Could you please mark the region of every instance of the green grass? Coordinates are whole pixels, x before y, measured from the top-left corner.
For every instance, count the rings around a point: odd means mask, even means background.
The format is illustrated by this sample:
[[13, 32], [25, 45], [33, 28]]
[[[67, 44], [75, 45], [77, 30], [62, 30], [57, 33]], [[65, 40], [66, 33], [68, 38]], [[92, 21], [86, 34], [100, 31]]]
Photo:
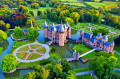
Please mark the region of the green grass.
[[28, 59], [30, 60], [35, 59], [41, 57], [41, 56], [35, 54], [31, 54], [33, 55]]
[[120, 53], [120, 45], [115, 45], [114, 48], [116, 51]]
[[76, 75], [77, 79], [96, 79], [92, 76], [90, 75], [92, 74], [84, 74], [86, 75], [77, 76]]
[[23, 59], [26, 54], [27, 53], [22, 53], [18, 54], [17, 52], [17, 57], [20, 57], [18, 58]]
[[0, 57], [3, 51], [3, 47], [0, 47]]
[[41, 45], [32, 45], [33, 49], [36, 48], [41, 47]]
[[23, 45], [32, 43], [34, 42], [27, 41], [23, 41], [19, 42], [15, 41], [14, 44], [13, 48], [11, 50], [11, 54], [12, 54], [14, 50]]
[[82, 57], [82, 59], [93, 58], [93, 57], [98, 55], [99, 54], [95, 51], [92, 52]]
[[80, 3], [76, 2], [71, 2], [73, 3], [65, 3], [63, 4], [68, 4], [72, 6], [72, 5], [79, 6], [86, 6], [84, 4], [79, 2]]
[[85, 67], [83, 68], [73, 69], [74, 72], [78, 73], [79, 72], [90, 71], [89, 67]]
[[114, 53], [114, 55], [118, 60], [118, 62], [115, 66], [115, 68], [120, 68], [120, 55], [119, 55], [116, 53]]
[[[90, 23], [90, 26], [94, 27], [91, 29], [97, 29], [101, 28], [104, 29], [108, 29], [110, 31], [116, 32], [118, 34], [113, 34], [109, 32], [108, 35], [111, 35], [108, 37], [112, 37], [117, 36], [120, 34], [120, 31], [117, 30], [112, 28], [108, 28], [108, 27], [100, 24], [96, 24], [92, 23], [91, 25]], [[74, 29], [80, 30], [83, 29], [84, 31], [85, 32], [91, 33], [90, 32], [90, 28], [88, 28], [89, 26], [89, 23], [79, 23], [75, 25], [71, 28]]]
[[104, 3], [92, 2], [84, 2], [88, 4], [88, 5], [92, 5], [90, 6], [97, 8], [102, 7], [108, 5], [117, 5], [118, 3], [113, 2], [115, 3], [112, 2]]
[[29, 37], [27, 35], [23, 35], [19, 37], [14, 34], [12, 35], [14, 39], [17, 39]]
[[29, 11], [33, 11], [35, 17], [36, 15], [37, 17], [37, 12], [38, 10], [45, 11], [49, 8], [51, 9], [53, 8], [48, 6], [46, 7], [40, 7], [37, 9], [31, 8], [31, 5], [29, 3], [28, 6], [27, 6], [29, 10]]
[[73, 51], [76, 50], [76, 52], [80, 54], [80, 55], [89, 51], [92, 50], [90, 47], [82, 43], [83, 44], [75, 44], [72, 48]]
[[44, 46], [43, 48], [36, 50], [43, 53], [47, 52], [46, 51], [45, 47]]
[[23, 50], [28, 50], [26, 46], [24, 47], [23, 47], [17, 51], [19, 51], [19, 52]]
[[76, 0], [60, 0], [63, 1], [78, 1]]

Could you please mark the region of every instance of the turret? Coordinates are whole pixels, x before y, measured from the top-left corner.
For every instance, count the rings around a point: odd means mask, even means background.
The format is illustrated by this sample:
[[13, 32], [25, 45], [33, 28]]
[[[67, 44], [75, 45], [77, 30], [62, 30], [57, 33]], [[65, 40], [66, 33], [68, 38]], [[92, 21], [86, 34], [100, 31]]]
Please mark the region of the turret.
[[67, 29], [67, 35], [70, 39], [71, 37], [71, 28], [68, 23], [67, 21], [66, 25]]
[[43, 29], [44, 27], [44, 37], [47, 38], [48, 36], [48, 31], [47, 33], [48, 27], [46, 21], [44, 23]]
[[58, 31], [59, 31], [59, 46], [64, 46], [64, 30], [65, 32], [63, 25], [61, 24]]
[[109, 52], [112, 52], [115, 44], [113, 40], [110, 44], [110, 48]]
[[102, 39], [101, 33], [100, 33], [95, 37], [98, 39]]
[[31, 21], [31, 29], [33, 27], [32, 20]]
[[52, 39], [54, 42], [55, 44], [55, 35], [57, 30], [56, 29], [54, 26], [54, 22], [53, 24], [52, 31]]
[[105, 42], [109, 41], [108, 40], [108, 37], [106, 35], [101, 39]]
[[80, 38], [84, 33], [83, 29], [82, 28], [80, 32]]

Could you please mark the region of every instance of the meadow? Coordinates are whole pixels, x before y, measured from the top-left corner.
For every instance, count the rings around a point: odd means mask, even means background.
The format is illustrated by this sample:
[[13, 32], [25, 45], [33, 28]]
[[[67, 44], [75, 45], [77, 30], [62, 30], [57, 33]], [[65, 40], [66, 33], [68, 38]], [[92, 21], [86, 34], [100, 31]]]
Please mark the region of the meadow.
[[46, 4], [46, 7], [40, 7], [37, 9], [35, 9], [31, 8], [31, 5], [29, 3], [28, 6], [27, 6], [29, 10], [29, 11], [33, 11], [35, 17], [36, 15], [37, 17], [37, 12], [38, 10], [42, 11], [46, 11], [49, 7], [51, 9], [53, 8], [48, 6], [50, 5]]
[[63, 1], [78, 1], [76, 0], [60, 0]]
[[86, 6], [82, 3], [78, 2], [71, 2], [69, 3], [63, 3], [67, 5], [68, 5], [68, 4], [72, 6], [72, 5], [79, 6]]
[[119, 3], [115, 2], [102, 2], [104, 3], [96, 2], [84, 2], [87, 3], [89, 5], [90, 5], [95, 8], [97, 8], [108, 5], [117, 5]]

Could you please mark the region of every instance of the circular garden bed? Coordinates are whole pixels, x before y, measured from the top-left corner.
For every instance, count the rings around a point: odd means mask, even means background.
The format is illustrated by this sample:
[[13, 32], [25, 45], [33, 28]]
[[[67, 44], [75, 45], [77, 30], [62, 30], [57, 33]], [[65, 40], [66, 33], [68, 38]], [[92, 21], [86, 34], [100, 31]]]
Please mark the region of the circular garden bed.
[[42, 45], [29, 45], [25, 46], [19, 49], [16, 54], [17, 54], [17, 57], [24, 60], [32, 60], [40, 57], [44, 55], [46, 51], [46, 48], [41, 46]]

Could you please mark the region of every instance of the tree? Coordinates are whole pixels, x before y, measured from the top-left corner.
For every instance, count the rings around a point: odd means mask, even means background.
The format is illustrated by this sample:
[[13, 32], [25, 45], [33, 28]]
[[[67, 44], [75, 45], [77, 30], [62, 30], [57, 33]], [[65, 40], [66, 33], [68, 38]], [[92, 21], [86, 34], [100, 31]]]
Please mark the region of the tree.
[[50, 73], [48, 69], [47, 71], [45, 68], [42, 68], [42, 73], [41, 74], [43, 79], [47, 79]]
[[40, 16], [42, 13], [42, 11], [37, 11], [37, 16]]
[[27, 73], [27, 75], [25, 75], [24, 79], [35, 79], [36, 77], [36, 72], [34, 70], [32, 73], [30, 72]]
[[77, 23], [80, 17], [80, 16], [77, 12], [73, 12], [69, 15], [71, 16], [69, 17], [73, 19], [75, 23]]
[[6, 73], [11, 70], [16, 69], [17, 65], [19, 64], [16, 59], [14, 55], [12, 54], [8, 54], [3, 57], [1, 67], [2, 67], [2, 71]]
[[23, 31], [19, 26], [17, 27], [16, 25], [14, 32], [14, 33], [18, 38], [23, 35]]
[[38, 9], [39, 8], [39, 4], [37, 3], [33, 3], [32, 5], [31, 3], [31, 8]]
[[1, 20], [0, 23], [0, 30], [6, 31], [9, 27], [10, 29], [10, 24], [9, 23], [5, 23], [5, 22]]
[[29, 11], [29, 12], [33, 17], [34, 15], [33, 11]]
[[61, 66], [62, 64], [63, 71], [67, 73], [68, 71], [73, 69], [73, 68], [69, 62], [68, 63], [66, 59], [62, 59], [61, 62]]
[[19, 12], [23, 13], [27, 13], [28, 11], [28, 7], [21, 5], [20, 4], [19, 10], [18, 8]]
[[31, 19], [32, 21], [33, 27], [37, 27], [37, 23], [35, 19], [31, 17], [28, 17], [27, 20], [26, 25], [30, 27], [31, 25]]
[[34, 39], [32, 38], [37, 38], [39, 34], [39, 32], [33, 27], [34, 28], [29, 28], [27, 32], [28, 37]]
[[74, 23], [73, 19], [72, 19], [68, 17], [67, 16], [65, 21], [67, 22], [67, 20], [70, 25], [74, 24]]
[[0, 42], [5, 41], [3, 40], [7, 40], [8, 36], [7, 38], [7, 35], [4, 31], [0, 30]]
[[[115, 65], [115, 62], [117, 62], [117, 58], [113, 56], [112, 55], [112, 54], [106, 52], [101, 51], [103, 52], [100, 52], [99, 56], [97, 57], [92, 58], [89, 62], [89, 68], [95, 71], [95, 72], [98, 76], [103, 77], [105, 73], [106, 72], [110, 72], [108, 71], [114, 69]], [[105, 56], [104, 54], [105, 53]]]
[[76, 74], [73, 70], [69, 70], [66, 75], [66, 79], [76, 79]]
[[61, 75], [62, 75], [63, 71], [62, 73], [62, 65], [60, 64], [56, 64], [53, 69], [53, 71], [57, 78]]

